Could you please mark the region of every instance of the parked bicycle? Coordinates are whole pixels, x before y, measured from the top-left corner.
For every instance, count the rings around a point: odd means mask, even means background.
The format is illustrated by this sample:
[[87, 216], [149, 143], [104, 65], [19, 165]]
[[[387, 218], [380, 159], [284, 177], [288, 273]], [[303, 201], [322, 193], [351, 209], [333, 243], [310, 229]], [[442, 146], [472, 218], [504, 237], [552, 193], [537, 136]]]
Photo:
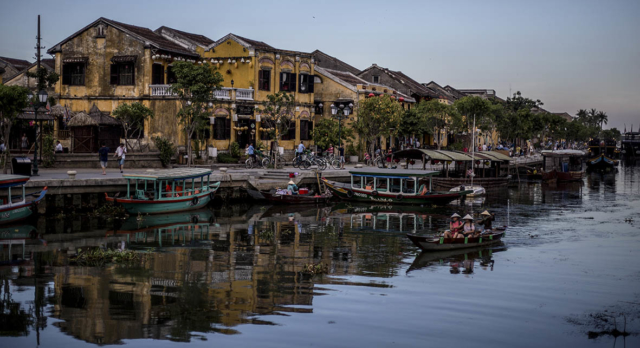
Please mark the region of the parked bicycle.
[[266, 167], [266, 166], [263, 160], [268, 159], [261, 150], [255, 149], [254, 152], [255, 156], [255, 160], [253, 156], [248, 157], [246, 161], [245, 162], [245, 166], [247, 169], [251, 169], [255, 167]]

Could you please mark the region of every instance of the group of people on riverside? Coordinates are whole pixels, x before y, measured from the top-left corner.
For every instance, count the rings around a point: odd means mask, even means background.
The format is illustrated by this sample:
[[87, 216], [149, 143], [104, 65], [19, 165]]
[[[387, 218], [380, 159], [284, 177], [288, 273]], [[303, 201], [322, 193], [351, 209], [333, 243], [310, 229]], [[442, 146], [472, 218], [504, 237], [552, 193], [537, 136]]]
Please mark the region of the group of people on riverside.
[[[461, 218], [460, 214], [454, 213], [451, 217], [449, 229], [444, 232], [442, 236], [445, 238], [455, 238], [476, 237], [480, 236], [484, 233], [492, 231], [492, 224], [495, 219], [495, 213], [491, 213], [485, 210], [485, 211], [481, 213], [481, 219], [474, 223], [474, 218], [469, 214], [468, 214]], [[476, 223], [484, 227], [478, 230], [477, 228], [476, 228]]]

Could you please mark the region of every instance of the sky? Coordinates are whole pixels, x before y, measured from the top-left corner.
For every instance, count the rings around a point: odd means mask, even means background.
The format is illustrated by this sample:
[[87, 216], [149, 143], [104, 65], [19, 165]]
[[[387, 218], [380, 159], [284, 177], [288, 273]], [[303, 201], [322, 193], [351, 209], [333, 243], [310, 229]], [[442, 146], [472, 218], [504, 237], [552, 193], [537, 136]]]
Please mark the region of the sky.
[[363, 70], [374, 63], [392, 70], [399, 70], [420, 82], [435, 82], [461, 89], [477, 88], [494, 89], [502, 99], [519, 90], [528, 98], [542, 100], [547, 111], [575, 114], [577, 110], [594, 108], [607, 112], [610, 121], [607, 127], [640, 128], [640, 34], [640, 0], [514, 1], [438, 1], [424, 0], [368, 1], [332, 0], [308, 1], [264, 1], [242, 0], [228, 1], [152, 0], [73, 1], [69, 0], [43, 1], [3, 0], [3, 14], [0, 18], [0, 56], [34, 60], [37, 14], [41, 15], [43, 45], [49, 48], [100, 17], [153, 29], [163, 26], [200, 34], [216, 40], [230, 33], [265, 42], [277, 48], [309, 52], [318, 49]]

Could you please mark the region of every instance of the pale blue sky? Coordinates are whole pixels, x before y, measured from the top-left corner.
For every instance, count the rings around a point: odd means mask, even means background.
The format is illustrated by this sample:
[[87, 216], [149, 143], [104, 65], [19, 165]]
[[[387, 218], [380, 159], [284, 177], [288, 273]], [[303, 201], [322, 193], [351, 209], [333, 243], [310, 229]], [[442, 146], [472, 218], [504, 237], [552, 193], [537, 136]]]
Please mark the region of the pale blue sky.
[[37, 14], [41, 14], [43, 43], [48, 48], [100, 17], [155, 29], [163, 25], [207, 36], [215, 40], [231, 32], [268, 43], [274, 47], [309, 52], [318, 49], [335, 56], [360, 69], [364, 69], [374, 63], [395, 70], [400, 70], [421, 82], [435, 81], [444, 86], [449, 84], [457, 88], [492, 88], [503, 98], [518, 90], [528, 97], [542, 100], [549, 111], [574, 113], [580, 108], [596, 108], [608, 112], [611, 126], [622, 128], [624, 123], [637, 129], [640, 121], [640, 0], [622, 1], [437, 1], [333, 1], [263, 1], [243, 0], [221, 1], [156, 0], [152, 1], [77, 1], [67, 0], [45, 1], [22, 1], [4, 0], [0, 20], [0, 55], [31, 60], [34, 54]]

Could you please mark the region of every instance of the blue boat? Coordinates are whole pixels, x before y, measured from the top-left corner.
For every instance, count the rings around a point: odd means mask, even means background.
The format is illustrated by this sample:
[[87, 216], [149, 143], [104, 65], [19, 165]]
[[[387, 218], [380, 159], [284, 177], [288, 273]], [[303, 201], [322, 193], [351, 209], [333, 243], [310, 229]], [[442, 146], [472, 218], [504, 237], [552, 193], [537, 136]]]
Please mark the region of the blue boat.
[[220, 181], [210, 185], [209, 177], [212, 170], [193, 168], [183, 168], [179, 169], [152, 171], [136, 174], [124, 174], [123, 176], [127, 181], [127, 193], [123, 198], [117, 194], [111, 198], [105, 193], [107, 201], [121, 204], [129, 214], [161, 214], [202, 208], [212, 201], [220, 185]]
[[[47, 192], [47, 186], [41, 191], [27, 196], [24, 185], [28, 182], [30, 178], [26, 176], [14, 175], [0, 175], [0, 189], [6, 189], [9, 194], [0, 198], [0, 224], [4, 224], [24, 219], [33, 214], [37, 209], [37, 204], [43, 199]], [[18, 195], [12, 195], [12, 191], [20, 190]]]

